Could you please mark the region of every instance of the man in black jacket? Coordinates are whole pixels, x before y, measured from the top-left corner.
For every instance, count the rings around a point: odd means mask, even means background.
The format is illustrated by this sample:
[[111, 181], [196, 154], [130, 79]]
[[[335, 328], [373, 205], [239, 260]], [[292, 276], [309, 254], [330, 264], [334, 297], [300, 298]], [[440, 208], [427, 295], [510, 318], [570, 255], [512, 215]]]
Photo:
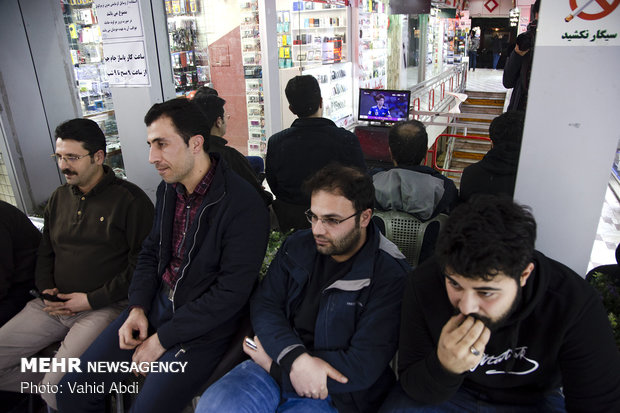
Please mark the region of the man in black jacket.
[[[181, 412], [207, 380], [227, 348], [238, 327], [251, 292], [257, 279], [266, 248], [269, 225], [267, 209], [258, 195], [249, 184], [229, 169], [225, 161], [217, 153], [209, 154], [204, 141], [209, 131], [203, 115], [194, 103], [181, 98], [154, 105], [145, 117], [150, 148], [149, 160], [163, 179], [157, 190], [156, 214], [151, 232], [144, 242], [129, 291], [129, 309], [122, 313], [82, 356], [81, 365], [102, 360], [127, 362], [130, 367], [154, 366], [136, 372], [147, 376], [132, 407], [133, 412]], [[64, 392], [58, 396], [61, 412], [82, 412], [101, 411], [105, 394]], [[91, 372], [69, 374], [62, 383], [63, 388], [89, 383], [105, 383], [105, 391], [128, 376], [133, 370], [114, 373]], [[161, 372], [160, 365], [176, 369], [169, 372]]]
[[269, 138], [266, 159], [266, 177], [270, 188], [276, 198], [273, 205], [281, 230], [309, 228], [303, 212], [310, 207], [310, 200], [301, 190], [302, 184], [306, 179], [331, 162], [337, 162], [346, 166], [353, 166], [366, 170], [363, 154], [358, 139], [353, 133], [338, 127], [330, 120], [323, 117], [323, 104], [319, 84], [312, 75], [295, 76], [288, 82], [285, 91], [289, 104], [289, 109], [298, 117], [289, 128], [275, 134]]
[[518, 111], [511, 111], [496, 117], [491, 123], [489, 130], [490, 137], [492, 141], [492, 148], [480, 161], [465, 168], [461, 177], [460, 190], [460, 196], [462, 200], [466, 201], [476, 193], [497, 194], [504, 194], [512, 197], [514, 192], [523, 130], [525, 113]]
[[620, 353], [614, 341], [611, 328], [599, 296], [583, 279], [567, 267], [535, 250], [536, 223], [530, 212], [506, 197], [480, 195], [455, 209], [439, 238], [435, 257], [418, 267], [410, 274], [403, 299], [399, 354], [400, 387], [396, 388], [380, 412], [455, 411], [475, 411], [481, 404], [491, 411], [587, 411], [620, 412]]

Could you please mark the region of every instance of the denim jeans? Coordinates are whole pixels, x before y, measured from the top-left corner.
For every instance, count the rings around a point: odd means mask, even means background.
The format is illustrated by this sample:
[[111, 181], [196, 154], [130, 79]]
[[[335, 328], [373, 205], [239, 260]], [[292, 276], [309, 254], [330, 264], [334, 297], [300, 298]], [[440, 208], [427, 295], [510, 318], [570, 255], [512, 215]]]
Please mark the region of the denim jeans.
[[500, 54], [498, 53], [493, 53], [493, 69], [496, 69], [497, 67], [498, 62], [500, 57]]
[[222, 378], [207, 389], [202, 396], [196, 409], [196, 413], [281, 413], [285, 412], [306, 413], [338, 413], [333, 406], [330, 397], [324, 400], [319, 400], [301, 397], [294, 393], [281, 393], [279, 385], [264, 369], [251, 360], [247, 360], [236, 367]]
[[426, 405], [415, 401], [405, 394], [398, 382], [380, 409], [379, 413], [455, 413], [471, 412], [480, 413], [528, 413], [537, 412], [566, 413], [564, 399], [559, 390], [547, 396], [537, 404], [533, 405], [513, 405], [492, 403], [480, 400], [472, 393], [462, 388], [450, 399], [441, 403], [432, 405]]

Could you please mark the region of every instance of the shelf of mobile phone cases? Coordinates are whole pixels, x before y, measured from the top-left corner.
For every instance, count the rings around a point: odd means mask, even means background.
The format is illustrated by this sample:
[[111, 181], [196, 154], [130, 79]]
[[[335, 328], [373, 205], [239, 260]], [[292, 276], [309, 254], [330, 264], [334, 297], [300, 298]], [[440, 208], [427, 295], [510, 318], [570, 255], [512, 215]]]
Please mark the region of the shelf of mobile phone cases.
[[278, 16], [277, 23], [279, 68], [286, 68], [296, 66], [307, 66], [338, 63], [347, 61], [347, 9], [344, 5], [309, 1], [277, 0], [276, 5]]
[[347, 62], [325, 66], [318, 66], [304, 70], [303, 74], [309, 74], [315, 76], [319, 83], [323, 100], [323, 117], [329, 118], [339, 126], [344, 127], [349, 126], [353, 121], [352, 62]]
[[387, 41], [388, 37], [387, 30], [388, 23], [387, 8], [385, 3], [374, 0], [363, 0], [358, 10], [359, 42], [358, 49], [359, 83], [361, 88], [366, 88], [385, 89], [387, 86]]
[[257, 0], [240, 0], [241, 17], [240, 30], [243, 66], [246, 88], [246, 104], [248, 127], [248, 155], [255, 156], [264, 156], [266, 152], [266, 142], [262, 72], [262, 59], [259, 26], [259, 9]]
[[73, 67], [82, 115], [97, 122], [104, 133], [106, 140], [106, 163], [112, 167], [117, 175], [125, 177], [121, 148], [116, 123], [112, 94], [104, 67], [103, 43], [95, 6], [92, 2], [88, 4], [61, 4], [63, 16], [69, 43], [69, 53]]
[[168, 32], [175, 90], [178, 96], [184, 96], [190, 94], [201, 86], [210, 85], [211, 81], [207, 38], [206, 32], [200, 23], [204, 14], [196, 0], [182, 1], [165, 1]]

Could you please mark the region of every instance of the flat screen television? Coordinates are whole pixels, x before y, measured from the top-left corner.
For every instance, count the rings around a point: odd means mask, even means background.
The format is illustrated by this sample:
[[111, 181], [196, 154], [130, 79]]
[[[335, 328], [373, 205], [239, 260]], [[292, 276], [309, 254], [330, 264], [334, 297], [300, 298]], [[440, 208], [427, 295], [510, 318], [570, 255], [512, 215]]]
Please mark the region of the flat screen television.
[[358, 119], [362, 121], [393, 122], [408, 120], [410, 104], [410, 90], [389, 90], [367, 89], [360, 89]]

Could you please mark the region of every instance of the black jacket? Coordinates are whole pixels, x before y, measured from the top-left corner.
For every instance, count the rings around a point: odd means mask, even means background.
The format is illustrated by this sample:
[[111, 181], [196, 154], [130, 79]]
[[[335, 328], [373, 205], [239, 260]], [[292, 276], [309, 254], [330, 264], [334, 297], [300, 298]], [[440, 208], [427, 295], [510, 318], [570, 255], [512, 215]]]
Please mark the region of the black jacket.
[[[227, 334], [233, 334], [242, 309], [247, 303], [258, 276], [266, 248], [269, 228], [269, 219], [266, 207], [259, 197], [240, 176], [231, 171], [218, 154], [210, 154], [219, 160], [212, 183], [194, 220], [189, 228], [185, 243], [185, 255], [181, 268], [181, 274], [174, 288], [173, 297], [173, 318], [157, 327], [157, 332], [162, 345], [167, 349], [178, 343], [187, 351], [194, 343], [203, 343], [219, 340]], [[129, 291], [129, 304], [143, 307], [148, 314], [152, 301], [162, 282], [162, 274], [172, 258], [172, 235], [177, 193], [173, 185], [162, 181], [157, 190], [156, 214], [151, 232], [144, 242]]]
[[353, 166], [366, 170], [365, 164], [360, 144], [356, 136], [343, 128], [339, 128], [331, 120], [324, 118], [299, 118], [294, 121], [291, 127], [273, 135], [268, 141], [268, 148], [266, 158], [266, 177], [270, 188], [277, 199], [296, 205], [309, 205], [309, 198], [302, 194], [301, 186], [306, 179], [326, 165], [334, 161], [349, 166]]
[[462, 386], [478, 394], [481, 399], [497, 403], [525, 404], [538, 402], [547, 392], [563, 387], [567, 411], [620, 412], [620, 354], [613, 338], [610, 324], [598, 295], [588, 283], [567, 267], [539, 253], [535, 252], [533, 262], [535, 267], [522, 291], [521, 303], [505, 324], [492, 333], [480, 363], [471, 371], [458, 375], [447, 372], [441, 365], [437, 356], [437, 346], [442, 328], [455, 313], [446, 292], [444, 275], [435, 259], [431, 259], [415, 269], [409, 276], [403, 300], [399, 353], [399, 370], [402, 387], [409, 396], [423, 403], [437, 403], [449, 399]]
[[467, 201], [471, 196], [478, 193], [493, 194], [505, 194], [512, 197], [514, 192], [518, 165], [520, 145], [513, 145], [512, 148], [498, 145], [493, 147], [480, 161], [465, 168], [462, 174], [460, 186], [460, 197], [463, 201]]
[[262, 198], [266, 205], [270, 204], [272, 200], [272, 195], [265, 191], [258, 181], [257, 176], [251, 167], [246, 157], [234, 148], [227, 146], [228, 141], [221, 137], [213, 135], [210, 135], [208, 139], [209, 141], [209, 153], [218, 153], [227, 163], [230, 169], [231, 169], [252, 185]]
[[11, 289], [15, 284], [28, 284], [34, 287], [34, 275], [37, 251], [41, 238], [41, 234], [24, 213], [12, 205], [0, 200], [0, 302], [5, 300]]

